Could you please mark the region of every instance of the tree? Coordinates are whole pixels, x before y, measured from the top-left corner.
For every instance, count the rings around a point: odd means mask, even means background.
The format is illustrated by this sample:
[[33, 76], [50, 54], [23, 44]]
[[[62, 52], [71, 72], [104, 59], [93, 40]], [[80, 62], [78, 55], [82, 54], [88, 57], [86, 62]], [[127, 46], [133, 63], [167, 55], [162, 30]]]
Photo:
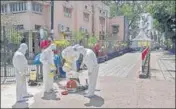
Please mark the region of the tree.
[[20, 32], [14, 31], [9, 39], [10, 42], [14, 44], [20, 44], [23, 37], [22, 36]]
[[117, 0], [119, 1], [115, 1], [115, 2], [110, 4], [110, 7], [111, 17], [120, 16], [126, 16], [128, 19], [129, 23], [128, 27], [129, 29], [129, 35], [130, 35], [134, 38], [138, 33], [139, 28], [138, 27], [138, 23], [140, 16], [140, 14], [144, 12], [143, 5], [144, 3], [143, 2], [135, 1], [123, 1]]
[[88, 39], [88, 45], [89, 47], [93, 47], [97, 42], [97, 37], [95, 36], [90, 36]]
[[[175, 1], [154, 1], [152, 4], [148, 5], [147, 9], [146, 7], [146, 11], [147, 11], [152, 15], [155, 20], [154, 25], [155, 28], [162, 33], [166, 34], [165, 35], [166, 41], [168, 43], [164, 43], [166, 44], [168, 49], [170, 48], [170, 39], [172, 40], [172, 44], [175, 45], [174, 42], [175, 44], [176, 34], [175, 36], [176, 32], [175, 34], [176, 27], [175, 10]], [[175, 47], [174, 45], [173, 47]]]
[[75, 42], [78, 42], [84, 38], [83, 35], [84, 37], [84, 33], [79, 31], [75, 31], [74, 33], [73, 31], [73, 39], [77, 41]]
[[173, 35], [174, 37], [174, 31], [175, 25], [173, 24], [175, 24], [174, 20], [175, 16], [175, 1], [153, 1], [153, 3], [148, 5], [148, 6], [144, 9], [148, 12], [153, 16], [154, 20], [154, 26], [158, 31], [165, 32], [165, 36], [168, 36], [165, 38], [172, 38]]
[[4, 27], [4, 32], [3, 30], [4, 34], [2, 36], [4, 41], [5, 40], [6, 40], [11, 43], [15, 44], [19, 44], [21, 39], [22, 39], [22, 36], [20, 32], [18, 32], [14, 26], [14, 25], [18, 24], [18, 21], [16, 19], [16, 15], [8, 15], [4, 14], [6, 15], [1, 15], [1, 26]]

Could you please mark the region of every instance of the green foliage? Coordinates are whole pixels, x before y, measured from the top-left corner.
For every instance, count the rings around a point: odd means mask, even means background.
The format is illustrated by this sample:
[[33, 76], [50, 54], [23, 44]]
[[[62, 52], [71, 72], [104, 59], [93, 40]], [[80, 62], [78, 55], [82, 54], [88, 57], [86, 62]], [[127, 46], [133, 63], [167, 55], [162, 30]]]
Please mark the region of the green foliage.
[[111, 17], [120, 16], [125, 16], [128, 18], [129, 22], [129, 31], [130, 35], [134, 36], [135, 32], [138, 30], [138, 26], [137, 22], [139, 19], [141, 13], [150, 13], [154, 19], [154, 20], [153, 24], [155, 29], [162, 33], [165, 32], [165, 36], [170, 37], [168, 38], [173, 37], [173, 32], [174, 34], [173, 28], [176, 28], [170, 26], [176, 23], [171, 21], [169, 22], [168, 23], [168, 19], [173, 19], [175, 15], [176, 11], [175, 10], [175, 2], [174, 0], [172, 1], [132, 1], [134, 2], [128, 1], [130, 2], [125, 1], [125, 3], [120, 3], [119, 1], [111, 3], [110, 4], [110, 13]]
[[8, 37], [8, 41], [14, 44], [20, 44], [21, 41], [23, 37], [22, 36], [20, 32], [16, 31], [11, 31], [11, 33], [6, 35], [8, 35], [7, 39]]
[[115, 17], [117, 14], [117, 10], [116, 12], [117, 8], [115, 3], [114, 3], [110, 5], [110, 15], [111, 17]]
[[88, 46], [92, 47], [96, 44], [98, 39], [97, 38], [96, 36], [90, 36], [88, 39]]
[[[151, 4], [147, 4], [149, 5], [145, 8], [144, 9], [152, 15], [154, 19], [154, 28], [155, 28], [160, 31], [162, 32], [166, 32], [164, 33], [168, 34], [172, 35], [173, 31], [172, 32], [171, 26], [172, 24], [167, 22], [170, 17], [175, 15], [175, 1], [155, 1]], [[165, 36], [169, 37], [171, 36], [167, 35]]]
[[73, 36], [75, 40], [76, 38], [76, 41], [79, 41], [83, 39], [84, 37], [84, 36], [83, 32], [78, 31], [74, 31], [76, 32], [73, 32]]
[[135, 35], [137, 30], [138, 30], [138, 25], [137, 21], [139, 21], [140, 15], [143, 11], [144, 13], [143, 7], [140, 6], [143, 4], [135, 1], [131, 2], [132, 1], [126, 1], [126, 3], [123, 3], [121, 4], [117, 2], [115, 3], [111, 3], [110, 8], [111, 13], [111, 17], [118, 16], [123, 16], [127, 17], [127, 18], [129, 22], [129, 34], [133, 36]]
[[127, 18], [132, 19], [134, 15], [134, 12], [131, 11], [133, 11], [133, 7], [128, 4], [124, 4], [120, 9], [119, 11], [122, 13], [124, 14], [122, 15], [129, 17]]

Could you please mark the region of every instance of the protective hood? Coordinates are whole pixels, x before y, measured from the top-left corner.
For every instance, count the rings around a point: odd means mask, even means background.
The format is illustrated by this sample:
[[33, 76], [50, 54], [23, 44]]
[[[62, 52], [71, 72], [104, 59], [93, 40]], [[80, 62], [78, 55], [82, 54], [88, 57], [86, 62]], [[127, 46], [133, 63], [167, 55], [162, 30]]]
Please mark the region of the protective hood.
[[77, 51], [78, 47], [81, 47], [79, 46], [81, 45], [77, 44], [73, 46], [73, 50], [76, 51]]
[[24, 54], [25, 55], [28, 48], [27, 44], [23, 43], [19, 46], [21, 47], [17, 50], [20, 52]]
[[86, 50], [83, 46], [79, 46], [78, 48], [77, 46], [77, 51], [84, 56], [85, 56], [86, 52]]
[[63, 58], [67, 58], [68, 54], [72, 53], [72, 46], [69, 46], [65, 48], [62, 52], [62, 56]]

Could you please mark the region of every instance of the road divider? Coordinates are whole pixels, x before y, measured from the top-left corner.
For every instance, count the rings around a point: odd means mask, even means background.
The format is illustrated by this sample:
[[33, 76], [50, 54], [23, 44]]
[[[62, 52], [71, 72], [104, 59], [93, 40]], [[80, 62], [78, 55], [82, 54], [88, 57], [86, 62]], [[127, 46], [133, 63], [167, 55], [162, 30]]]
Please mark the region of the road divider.
[[150, 48], [148, 47], [144, 49], [141, 54], [142, 65], [140, 69], [139, 78], [148, 78], [149, 77], [150, 69]]

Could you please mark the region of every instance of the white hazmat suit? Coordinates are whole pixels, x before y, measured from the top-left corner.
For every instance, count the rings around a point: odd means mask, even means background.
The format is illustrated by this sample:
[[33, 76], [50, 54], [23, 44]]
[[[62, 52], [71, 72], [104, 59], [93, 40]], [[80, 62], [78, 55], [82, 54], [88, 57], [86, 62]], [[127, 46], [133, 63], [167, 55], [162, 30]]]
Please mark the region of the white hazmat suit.
[[81, 67], [83, 67], [84, 63], [87, 67], [88, 71], [88, 80], [89, 84], [88, 89], [88, 93], [84, 96], [89, 97], [90, 97], [94, 96], [94, 92], [95, 92], [96, 85], [98, 74], [99, 67], [95, 53], [90, 49], [84, 48], [83, 46], [79, 46], [78, 48], [77, 46], [77, 51], [83, 55], [83, 63], [82, 61]]
[[[71, 71], [74, 71], [71, 73], [75, 73], [73, 74], [72, 75], [73, 78], [78, 78], [79, 76], [77, 72], [77, 66], [76, 62], [79, 58], [79, 53], [74, 50], [74, 46], [70, 46], [66, 48], [62, 51], [62, 57], [66, 60], [66, 64], [68, 61], [71, 65], [71, 67], [70, 71], [66, 72], [68, 71], [65, 71], [67, 75], [67, 78], [69, 73]], [[65, 70], [64, 67], [63, 70]]]
[[26, 99], [24, 98], [26, 97], [32, 97], [32, 95], [28, 94], [27, 91], [26, 74], [28, 66], [28, 63], [26, 58], [25, 55], [28, 48], [28, 46], [24, 43], [22, 43], [19, 48], [15, 53], [13, 57], [13, 65], [17, 71], [15, 74], [16, 76], [16, 96], [17, 102], [20, 102], [28, 100]]
[[[50, 45], [50, 46], [43, 50], [40, 56], [40, 60], [43, 65], [43, 82], [44, 86], [43, 84], [44, 90], [44, 92], [42, 96], [43, 98], [44, 96], [45, 91], [47, 93], [54, 91], [53, 90], [53, 79], [54, 77], [50, 75], [51, 71], [56, 70], [54, 62], [54, 53], [55, 52], [51, 51], [55, 49], [55, 45], [53, 44]], [[53, 74], [54, 76], [54, 71]]]

